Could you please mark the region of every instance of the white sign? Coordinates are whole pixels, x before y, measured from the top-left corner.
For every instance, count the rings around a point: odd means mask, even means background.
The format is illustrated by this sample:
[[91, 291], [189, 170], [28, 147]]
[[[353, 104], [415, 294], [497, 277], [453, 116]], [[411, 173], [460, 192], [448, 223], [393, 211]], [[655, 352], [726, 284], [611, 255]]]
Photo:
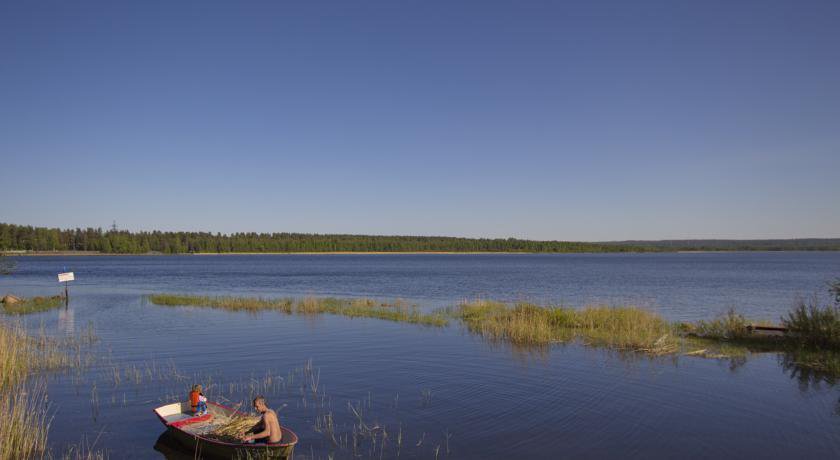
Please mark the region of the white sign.
[[65, 282], [74, 281], [74, 273], [72, 272], [67, 272], [65, 273], [59, 273], [58, 276], [58, 281], [61, 282]]

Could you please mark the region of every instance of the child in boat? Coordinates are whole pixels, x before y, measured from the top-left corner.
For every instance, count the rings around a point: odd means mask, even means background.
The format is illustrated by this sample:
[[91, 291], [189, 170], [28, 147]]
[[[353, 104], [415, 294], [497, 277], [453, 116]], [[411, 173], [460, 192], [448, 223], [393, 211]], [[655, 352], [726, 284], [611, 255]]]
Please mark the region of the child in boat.
[[207, 406], [207, 399], [205, 395], [200, 390], [199, 395], [199, 399], [197, 408], [198, 410], [198, 414], [196, 415], [203, 415], [207, 414], [208, 411]]
[[200, 399], [202, 395], [202, 387], [199, 383], [193, 386], [191, 391], [189, 395], [189, 399], [191, 407], [193, 414], [198, 415], [199, 409]]

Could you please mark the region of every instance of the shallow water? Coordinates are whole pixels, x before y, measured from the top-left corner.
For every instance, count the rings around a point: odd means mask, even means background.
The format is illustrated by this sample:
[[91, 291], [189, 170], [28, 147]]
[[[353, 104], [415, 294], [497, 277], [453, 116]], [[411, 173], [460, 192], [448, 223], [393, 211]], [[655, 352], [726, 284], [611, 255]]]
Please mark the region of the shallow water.
[[[161, 437], [164, 430], [151, 409], [186, 394], [189, 384], [204, 383], [210, 397], [244, 401], [256, 392], [266, 393], [270, 404], [280, 409], [281, 421], [301, 436], [295, 458], [352, 458], [351, 437], [356, 418], [348, 402], [377, 436], [378, 448], [369, 435], [359, 438], [358, 457], [396, 457], [398, 432], [402, 431], [401, 458], [437, 458], [678, 457], [832, 457], [840, 454], [839, 390], [825, 382], [797, 379], [775, 354], [754, 355], [744, 362], [685, 357], [652, 359], [569, 345], [531, 351], [490, 344], [456, 326], [432, 328], [374, 320], [324, 316], [311, 318], [268, 312], [255, 315], [211, 309], [162, 307], [147, 303], [145, 293], [170, 292], [275, 296], [325, 295], [407, 299], [426, 308], [448, 306], [463, 298], [523, 299], [579, 305], [590, 303], [641, 304], [675, 320], [709, 318], [734, 305], [749, 317], [777, 319], [796, 298], [824, 292], [826, 281], [840, 275], [840, 253], [782, 253], [637, 254], [633, 255], [374, 255], [19, 258], [16, 274], [0, 278], [0, 290], [27, 296], [58, 292], [55, 274], [66, 267], [76, 272], [69, 308], [28, 316], [26, 325], [58, 334], [78, 333], [92, 321], [99, 341], [92, 351], [97, 360], [79, 374], [67, 373], [50, 376], [49, 395], [54, 416], [50, 439], [57, 450], [85, 439], [119, 458], [193, 458]], [[334, 416], [337, 447], [315, 421], [326, 414]], [[383, 449], [381, 432], [389, 433]]]

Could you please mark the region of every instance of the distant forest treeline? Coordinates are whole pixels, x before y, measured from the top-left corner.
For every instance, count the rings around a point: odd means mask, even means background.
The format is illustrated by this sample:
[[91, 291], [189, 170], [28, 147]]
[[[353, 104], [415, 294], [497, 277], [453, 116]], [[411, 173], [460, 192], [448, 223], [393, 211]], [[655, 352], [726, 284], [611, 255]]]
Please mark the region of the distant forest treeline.
[[577, 242], [539, 241], [512, 239], [481, 239], [445, 237], [399, 236], [334, 235], [290, 233], [243, 233], [225, 234], [201, 232], [134, 232], [114, 230], [105, 231], [100, 228], [70, 229], [43, 228], [0, 223], [0, 250], [55, 251], [97, 251], [105, 253], [130, 254], [157, 252], [169, 254], [207, 252], [213, 253], [252, 252], [386, 252], [442, 251], [463, 252], [627, 252], [640, 250], [636, 246]]
[[443, 251], [450, 252], [540, 252], [551, 253], [669, 251], [694, 250], [840, 250], [840, 239], [744, 240], [696, 240], [628, 241], [599, 243], [525, 240], [517, 239], [483, 239], [448, 237], [345, 235], [332, 235], [289, 233], [242, 233], [226, 234], [202, 232], [133, 232], [117, 230], [105, 231], [101, 228], [69, 229], [46, 228], [0, 223], [0, 251], [93, 251], [118, 254], [138, 254], [154, 252], [170, 254], [182, 253], [281, 252], [425, 252]]
[[601, 244], [620, 245], [634, 247], [642, 247], [664, 251], [760, 251], [811, 250], [815, 251], [824, 250], [832, 251], [840, 250], [840, 238], [803, 238], [801, 239], [773, 239], [751, 240], [726, 240], [716, 239], [694, 240], [669, 240], [649, 241], [637, 240], [603, 243]]

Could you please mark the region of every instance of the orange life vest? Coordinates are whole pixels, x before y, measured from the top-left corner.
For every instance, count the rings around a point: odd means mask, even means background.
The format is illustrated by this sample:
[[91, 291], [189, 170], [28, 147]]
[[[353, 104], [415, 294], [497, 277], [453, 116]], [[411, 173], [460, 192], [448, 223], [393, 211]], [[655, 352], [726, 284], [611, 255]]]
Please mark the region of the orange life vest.
[[198, 404], [199, 400], [199, 392], [195, 390], [194, 390], [190, 392], [189, 397], [190, 403], [192, 408], [196, 408]]

